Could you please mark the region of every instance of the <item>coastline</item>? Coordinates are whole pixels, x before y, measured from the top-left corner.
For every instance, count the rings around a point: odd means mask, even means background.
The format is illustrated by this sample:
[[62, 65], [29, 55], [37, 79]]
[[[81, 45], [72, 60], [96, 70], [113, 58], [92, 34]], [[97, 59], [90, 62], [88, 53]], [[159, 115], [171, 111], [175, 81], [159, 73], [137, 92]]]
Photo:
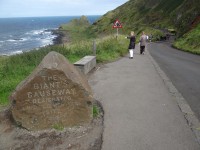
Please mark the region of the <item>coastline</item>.
[[[70, 42], [69, 33], [68, 31], [64, 30], [56, 29], [52, 29], [54, 30], [48, 30], [52, 32], [52, 36], [53, 35], [57, 36], [52, 40], [53, 43], [51, 44], [42, 46], [37, 48], [31, 49], [29, 49], [28, 51], [25, 52], [30, 52], [29, 51], [37, 49], [38, 51], [41, 47], [42, 48], [55, 45], [64, 44]], [[6, 55], [8, 54], [0, 54], [0, 57], [7, 57], [18, 54], [24, 53], [25, 51], [16, 51], [9, 55], [10, 54]]]
[[53, 45], [60, 44], [62, 44], [70, 42], [70, 40], [69, 31], [65, 30], [61, 30], [59, 26], [59, 28], [55, 30], [52, 30], [52, 35], [56, 35], [56, 38], [53, 39]]
[[[33, 50], [37, 50], [43, 47], [47, 47], [51, 45], [62, 44], [66, 43], [71, 42], [72, 39], [71, 34], [72, 36], [71, 31], [62, 29], [61, 26], [67, 24], [73, 20], [74, 19], [80, 19], [78, 18], [82, 16], [65, 16], [61, 17], [57, 16], [58, 17], [38, 17], [22, 18], [20, 19], [16, 18], [8, 19], [10, 20], [5, 19], [5, 26], [3, 26], [1, 31], [0, 32], [2, 36], [1, 35], [0, 42], [0, 56], [9, 56], [14, 55]], [[88, 16], [88, 20], [92, 23], [100, 17], [101, 16]], [[29, 26], [26, 26], [29, 22], [33, 23]]]

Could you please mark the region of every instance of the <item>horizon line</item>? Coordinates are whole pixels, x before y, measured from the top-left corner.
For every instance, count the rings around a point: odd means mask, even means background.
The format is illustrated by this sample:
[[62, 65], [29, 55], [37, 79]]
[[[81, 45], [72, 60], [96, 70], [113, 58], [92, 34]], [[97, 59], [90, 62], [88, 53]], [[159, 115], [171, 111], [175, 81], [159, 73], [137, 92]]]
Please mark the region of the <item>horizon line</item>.
[[0, 17], [0, 19], [4, 19], [13, 18], [32, 18], [45, 17], [74, 17], [87, 16], [103, 16], [101, 15], [97, 15], [99, 14], [95, 15], [69, 15], [63, 16], [65, 15], [57, 16], [17, 16], [13, 17], [15, 16], [11, 17]]

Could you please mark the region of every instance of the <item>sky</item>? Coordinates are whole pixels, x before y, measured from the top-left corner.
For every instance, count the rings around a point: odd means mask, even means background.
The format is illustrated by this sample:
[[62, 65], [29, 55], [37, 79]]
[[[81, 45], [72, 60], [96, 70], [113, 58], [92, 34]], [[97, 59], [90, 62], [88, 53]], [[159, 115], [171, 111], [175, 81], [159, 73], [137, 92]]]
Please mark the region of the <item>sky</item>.
[[114, 9], [123, 4], [127, 2], [129, 0], [0, 0], [0, 18], [17, 17], [27, 17], [48, 16], [68, 16], [87, 15], [102, 15], [109, 11]]

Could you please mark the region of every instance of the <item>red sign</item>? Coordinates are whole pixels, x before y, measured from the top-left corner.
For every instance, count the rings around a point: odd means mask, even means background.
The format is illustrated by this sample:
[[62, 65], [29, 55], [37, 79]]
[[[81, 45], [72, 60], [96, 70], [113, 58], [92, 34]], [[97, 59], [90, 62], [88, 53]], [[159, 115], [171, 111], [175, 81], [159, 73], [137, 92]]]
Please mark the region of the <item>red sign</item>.
[[122, 25], [118, 19], [114, 22], [113, 28], [122, 28]]

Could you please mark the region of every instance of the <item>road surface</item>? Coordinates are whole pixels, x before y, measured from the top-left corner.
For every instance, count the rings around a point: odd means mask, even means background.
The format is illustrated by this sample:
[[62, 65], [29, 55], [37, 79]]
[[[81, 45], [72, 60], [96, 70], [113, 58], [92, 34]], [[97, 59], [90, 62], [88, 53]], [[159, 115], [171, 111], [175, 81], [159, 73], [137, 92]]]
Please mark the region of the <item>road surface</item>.
[[186, 100], [195, 114], [198, 118], [200, 121], [200, 56], [181, 51], [175, 49], [170, 46], [170, 43], [166, 42], [160, 42], [156, 43], [151, 43], [148, 45], [148, 49], [153, 58], [154, 58], [161, 68], [167, 75], [178, 90], [183, 96]]

